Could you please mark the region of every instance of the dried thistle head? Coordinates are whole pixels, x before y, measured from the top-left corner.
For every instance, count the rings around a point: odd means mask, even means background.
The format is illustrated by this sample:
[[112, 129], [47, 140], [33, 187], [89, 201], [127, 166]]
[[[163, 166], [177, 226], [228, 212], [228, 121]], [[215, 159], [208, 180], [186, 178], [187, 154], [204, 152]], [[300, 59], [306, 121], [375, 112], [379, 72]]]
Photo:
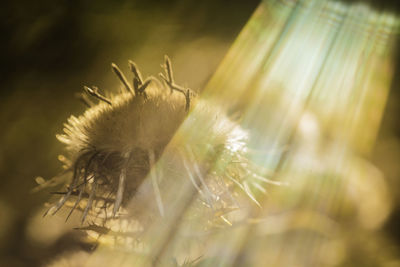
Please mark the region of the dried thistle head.
[[[129, 66], [133, 76], [133, 82], [129, 83], [124, 75], [116, 65], [112, 64], [113, 70], [123, 85], [123, 91], [108, 98], [102, 95], [96, 87], [84, 87], [85, 93], [80, 97], [89, 108], [79, 117], [71, 116], [65, 124], [64, 133], [56, 137], [66, 145], [67, 154], [63, 160], [70, 182], [58, 202], [45, 213], [54, 214], [67, 203], [71, 207], [68, 217], [76, 210], [82, 211], [82, 224], [89, 215], [93, 218], [102, 218], [103, 222], [119, 216], [121, 207], [132, 217], [137, 216], [138, 212], [128, 206], [129, 202], [137, 196], [139, 188], [150, 174], [155, 197], [146, 198], [157, 204], [160, 215], [164, 216], [163, 199], [174, 198], [174, 192], [179, 190], [179, 182], [189, 179], [198, 196], [196, 200], [199, 204], [188, 216], [215, 224], [215, 220], [230, 224], [225, 215], [239, 207], [236, 200], [239, 190], [258, 206], [253, 190], [265, 191], [260, 183], [269, 181], [258, 175], [258, 171], [247, 158], [247, 133], [216, 106], [203, 100], [199, 100], [191, 90], [178, 86], [174, 81], [170, 59], [166, 55], [163, 67], [166, 74], [160, 74], [162, 83], [152, 76], [144, 80], [135, 63], [129, 60]], [[165, 163], [163, 169], [156, 172], [151, 172], [162, 155]], [[170, 196], [163, 192], [163, 188], [177, 187], [170, 191]], [[92, 224], [88, 223], [91, 230], [100, 228]], [[95, 104], [87, 97], [92, 97], [100, 103]], [[200, 206], [201, 212], [196, 212]], [[192, 114], [187, 117], [189, 110]], [[171, 142], [174, 136], [176, 140]]]
[[132, 85], [128, 82], [124, 75], [115, 64], [111, 66], [126, 90], [117, 95], [107, 98], [99, 93], [97, 87], [84, 87], [86, 93], [100, 101], [95, 105], [86, 97], [81, 97], [89, 107], [84, 114], [78, 117], [71, 116], [65, 126], [64, 133], [56, 137], [65, 144], [68, 152], [67, 170], [72, 173], [72, 179], [68, 189], [58, 203], [49, 210], [54, 214], [74, 195], [78, 197], [70, 213], [78, 206], [82, 198], [87, 198], [87, 204], [83, 212], [82, 221], [84, 221], [93, 203], [100, 196], [106, 199], [108, 204], [113, 206], [113, 215], [115, 215], [122, 204], [127, 203], [150, 170], [150, 165], [155, 163], [161, 154], [186, 115], [190, 106], [190, 99], [194, 94], [188, 89], [183, 89], [174, 83], [170, 60], [166, 55], [165, 60], [165, 71], [168, 78], [162, 75], [165, 82], [171, 90], [167, 90], [156, 78], [150, 77], [144, 80], [135, 63], [129, 61], [130, 69], [134, 75]]

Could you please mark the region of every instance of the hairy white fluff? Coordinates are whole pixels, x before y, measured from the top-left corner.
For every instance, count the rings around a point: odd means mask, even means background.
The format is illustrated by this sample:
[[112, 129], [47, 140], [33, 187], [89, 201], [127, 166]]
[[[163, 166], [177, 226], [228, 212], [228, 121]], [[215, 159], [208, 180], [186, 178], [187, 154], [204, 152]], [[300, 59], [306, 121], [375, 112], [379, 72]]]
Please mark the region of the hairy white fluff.
[[135, 96], [128, 92], [113, 96], [110, 100], [112, 105], [103, 102], [85, 111], [85, 113], [77, 118], [75, 116], [71, 116], [65, 126], [64, 130], [65, 134], [56, 136], [60, 141], [66, 144], [68, 150], [72, 155], [76, 155], [83, 151], [94, 148], [100, 151], [118, 151], [122, 154], [132, 151], [133, 148], [138, 147], [144, 150], [159, 150], [165, 147], [187, 114], [185, 110], [185, 100], [184, 96], [176, 92], [172, 93], [165, 88], [160, 88], [159, 84], [153, 83], [146, 90], [147, 98], [140, 96]]

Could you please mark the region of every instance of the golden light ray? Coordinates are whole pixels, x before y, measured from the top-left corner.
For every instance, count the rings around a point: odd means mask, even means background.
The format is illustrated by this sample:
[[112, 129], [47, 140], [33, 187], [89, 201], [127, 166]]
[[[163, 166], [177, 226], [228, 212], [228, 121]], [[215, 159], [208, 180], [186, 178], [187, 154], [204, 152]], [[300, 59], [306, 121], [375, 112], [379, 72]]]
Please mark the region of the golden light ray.
[[[240, 115], [240, 124], [250, 135], [249, 156], [252, 162], [262, 168], [265, 179], [287, 183], [288, 187], [264, 184], [266, 194], [246, 192], [261, 204], [244, 206], [241, 211], [222, 218], [228, 221], [228, 226], [200, 235], [190, 231], [192, 225], [186, 225], [186, 217], [196, 213], [194, 201], [201, 190], [208, 191], [205, 185], [199, 190], [189, 178], [179, 186], [173, 185], [164, 189], [165, 216], [154, 222], [142, 236], [149, 246], [142, 249], [152, 255], [152, 260], [131, 256], [126, 263], [162, 265], [173, 258], [181, 262], [202, 257], [204, 266], [266, 266], [312, 266], [337, 265], [346, 261], [348, 251], [364, 248], [362, 235], [371, 235], [371, 243], [381, 242], [373, 238], [374, 230], [379, 229], [390, 212], [391, 202], [383, 175], [366, 160], [374, 144], [386, 101], [393, 72], [393, 56], [400, 20], [393, 14], [376, 12], [364, 4], [345, 4], [338, 1], [263, 1], [242, 31], [202, 94], [202, 99], [220, 108], [223, 112]], [[184, 147], [189, 142], [199, 142], [206, 139], [198, 127], [208, 127], [208, 119], [201, 116], [200, 108], [196, 106], [171, 142]], [[207, 175], [227, 167], [216, 157], [203, 173]], [[169, 169], [171, 162], [168, 150], [154, 168]], [[198, 162], [210, 162], [206, 146], [196, 157]], [[194, 155], [183, 149], [187, 159]], [[245, 183], [244, 192], [251, 189]], [[351, 240], [353, 231], [356, 240]], [[150, 196], [148, 203], [155, 200]]]

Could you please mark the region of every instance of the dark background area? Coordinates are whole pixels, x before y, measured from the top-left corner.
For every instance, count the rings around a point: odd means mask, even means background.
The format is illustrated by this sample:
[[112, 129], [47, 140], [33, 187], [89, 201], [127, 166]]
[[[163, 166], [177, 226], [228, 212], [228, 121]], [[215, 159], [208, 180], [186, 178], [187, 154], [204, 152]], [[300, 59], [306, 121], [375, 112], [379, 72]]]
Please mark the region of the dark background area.
[[[0, 175], [1, 179], [0, 194], [0, 266], [37, 266], [57, 251], [56, 247], [41, 246], [30, 241], [26, 235], [26, 226], [30, 218], [40, 210], [48, 197], [45, 193], [30, 194], [30, 190], [36, 185], [34, 178], [39, 175], [48, 178], [61, 171], [57, 156], [63, 149], [55, 137], [70, 114], [79, 114], [85, 109], [74, 97], [74, 93], [79, 92], [84, 84], [95, 84], [102, 88], [110, 88], [116, 81], [110, 70], [110, 62], [116, 62], [127, 72], [127, 59], [135, 59], [145, 74], [157, 74], [164, 54], [170, 55], [175, 63], [177, 80], [189, 83], [191, 87], [202, 88], [215, 70], [232, 43], [259, 3], [255, 0], [157, 1], [76, 1], [58, 0], [4, 2], [0, 10], [1, 52], [0, 97]], [[397, 53], [395, 78], [392, 87], [376, 148], [372, 156], [373, 162], [385, 173], [397, 206], [385, 226], [386, 233], [400, 242], [400, 145], [400, 115], [399, 53]], [[400, 4], [396, 1], [369, 1], [376, 9], [398, 11]], [[387, 153], [392, 153], [391, 159], [386, 161]]]

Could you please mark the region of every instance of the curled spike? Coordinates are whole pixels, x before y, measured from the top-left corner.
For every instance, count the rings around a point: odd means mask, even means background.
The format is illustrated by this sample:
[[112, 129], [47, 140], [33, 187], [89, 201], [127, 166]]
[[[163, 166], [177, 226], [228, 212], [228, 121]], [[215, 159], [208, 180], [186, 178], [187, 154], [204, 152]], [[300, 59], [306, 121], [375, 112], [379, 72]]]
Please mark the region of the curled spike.
[[129, 153], [125, 153], [123, 157], [125, 158], [126, 162], [125, 161], [124, 166], [121, 170], [121, 172], [119, 178], [119, 182], [117, 192], [115, 199], [113, 210], [113, 216], [114, 218], [121, 205], [123, 199], [123, 195], [125, 187], [126, 173], [126, 168], [127, 160], [129, 159], [130, 155]]
[[80, 165], [82, 158], [86, 156], [86, 154], [82, 154], [77, 160], [74, 167], [74, 171], [72, 181], [70, 186], [67, 191], [67, 192], [59, 201], [56, 205], [52, 207], [48, 210], [46, 212], [44, 215], [45, 217], [50, 210], [54, 209], [54, 211], [52, 213], [53, 216], [66, 202], [69, 198], [73, 192], [73, 190], [75, 187], [77, 183], [79, 178], [80, 172], [79, 167], [80, 169]]
[[80, 189], [79, 192], [78, 198], [75, 203], [74, 205], [67, 216], [65, 221], [67, 222], [69, 218], [72, 214], [73, 212], [76, 208], [80, 202], [81, 201], [85, 186], [85, 185], [82, 186], [84, 187]]
[[113, 211], [113, 216], [115, 217], [116, 214], [120, 207], [122, 202], [125, 185], [126, 175], [126, 170], [124, 167], [121, 171], [119, 178], [119, 182], [116, 196]]
[[85, 220], [89, 210], [90, 210], [92, 206], [93, 200], [94, 199], [97, 188], [97, 181], [95, 178], [92, 187], [92, 189], [89, 196], [88, 202], [85, 208], [81, 221], [82, 225]]
[[[95, 152], [89, 159], [85, 167], [84, 175], [83, 176], [84, 182], [77, 187], [81, 188], [79, 190], [78, 198], [75, 203], [68, 215], [66, 219], [66, 222], [79, 204], [82, 198], [82, 196], [85, 190], [87, 182], [87, 179], [89, 175], [89, 170], [92, 164], [94, 159], [98, 156], [99, 152]], [[92, 176], [93, 178], [94, 180], [94, 176]]]

